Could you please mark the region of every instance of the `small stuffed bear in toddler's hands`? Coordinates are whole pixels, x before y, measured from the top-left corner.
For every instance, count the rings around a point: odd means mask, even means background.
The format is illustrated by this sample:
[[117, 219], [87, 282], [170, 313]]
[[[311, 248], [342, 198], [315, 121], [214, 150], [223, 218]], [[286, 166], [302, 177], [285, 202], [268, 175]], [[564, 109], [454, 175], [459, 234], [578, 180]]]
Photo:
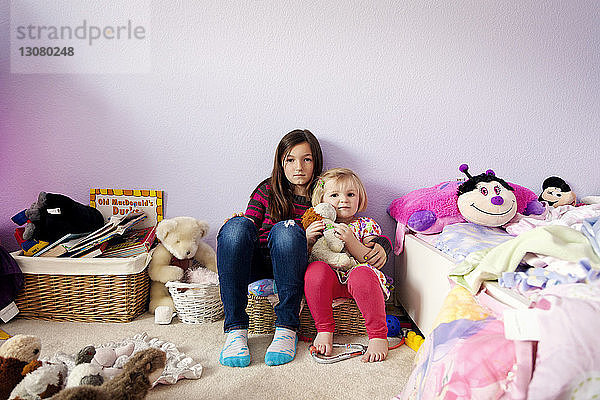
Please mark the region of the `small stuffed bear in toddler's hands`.
[[340, 238], [336, 236], [334, 228], [338, 225], [334, 221], [336, 218], [336, 212], [334, 207], [328, 203], [320, 203], [315, 206], [308, 209], [302, 217], [302, 223], [305, 229], [314, 221], [324, 220], [325, 228], [323, 232], [323, 236], [318, 239], [313, 246], [309, 258], [309, 262], [318, 261], [322, 261], [335, 268], [347, 270], [357, 265], [356, 260], [344, 251], [344, 243]]

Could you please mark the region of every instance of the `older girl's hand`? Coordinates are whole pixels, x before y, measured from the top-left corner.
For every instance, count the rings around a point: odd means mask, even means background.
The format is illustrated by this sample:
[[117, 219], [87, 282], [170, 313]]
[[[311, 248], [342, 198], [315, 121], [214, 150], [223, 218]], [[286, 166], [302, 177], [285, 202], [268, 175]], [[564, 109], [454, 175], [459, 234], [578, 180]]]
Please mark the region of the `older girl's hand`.
[[248, 219], [249, 220], [254, 223], [254, 221], [249, 217], [244, 214], [246, 213], [234, 213], [231, 218], [226, 218], [223, 223], [224, 225], [227, 222], [231, 219], [237, 217], [244, 217]]
[[364, 261], [370, 265], [378, 269], [383, 267], [387, 261], [387, 257], [386, 253], [384, 249], [380, 244], [370, 241], [363, 245], [371, 249], [364, 255]]
[[309, 248], [313, 246], [316, 241], [323, 235], [323, 231], [325, 227], [325, 223], [322, 220], [318, 221], [313, 221], [306, 229], [306, 234], [307, 244]]

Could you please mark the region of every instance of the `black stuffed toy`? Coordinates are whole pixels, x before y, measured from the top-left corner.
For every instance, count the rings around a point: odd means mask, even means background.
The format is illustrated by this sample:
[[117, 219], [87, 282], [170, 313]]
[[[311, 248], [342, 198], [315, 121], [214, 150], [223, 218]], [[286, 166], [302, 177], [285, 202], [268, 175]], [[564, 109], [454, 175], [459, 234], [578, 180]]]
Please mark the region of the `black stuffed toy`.
[[539, 201], [543, 201], [547, 202], [549, 206], [558, 207], [564, 205], [576, 205], [576, 196], [569, 185], [561, 178], [556, 176], [552, 176], [545, 179], [542, 185], [542, 192], [539, 197]]
[[42, 192], [40, 192], [37, 202], [33, 204], [30, 208], [23, 211], [29, 222], [26, 226], [22, 237], [27, 240], [31, 239], [45, 241], [51, 243], [70, 233], [87, 233], [98, 229], [104, 225], [104, 219], [100, 211], [92, 207], [81, 204], [64, 195]]

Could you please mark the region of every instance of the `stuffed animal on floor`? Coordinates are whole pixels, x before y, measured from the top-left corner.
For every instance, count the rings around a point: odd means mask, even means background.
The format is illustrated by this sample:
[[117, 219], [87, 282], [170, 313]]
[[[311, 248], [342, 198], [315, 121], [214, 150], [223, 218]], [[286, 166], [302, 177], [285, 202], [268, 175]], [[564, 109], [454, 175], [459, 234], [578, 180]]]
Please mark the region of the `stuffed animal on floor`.
[[399, 255], [403, 248], [404, 233], [409, 229], [422, 234], [433, 234], [441, 232], [446, 225], [468, 221], [488, 226], [499, 226], [505, 224], [517, 213], [528, 215], [540, 215], [545, 211], [545, 207], [537, 200], [537, 196], [533, 191], [518, 185], [502, 181], [490, 170], [483, 174], [472, 176], [468, 173], [468, 166], [464, 164], [458, 169], [467, 175], [469, 179], [463, 183], [456, 181], [449, 181], [427, 188], [417, 189], [393, 201], [388, 208], [388, 213], [397, 221], [395, 253]]
[[41, 341], [37, 336], [19, 334], [10, 338], [0, 346], [0, 399], [8, 399], [12, 391], [21, 381], [25, 375], [41, 365], [38, 359], [41, 349]]
[[105, 373], [100, 365], [90, 363], [96, 354], [96, 350], [94, 346], [89, 345], [80, 350], [76, 356], [75, 361], [75, 366], [71, 371], [68, 376], [66, 387], [72, 387], [84, 385], [100, 386], [107, 378]]
[[325, 228], [321, 237], [319, 237], [313, 246], [309, 257], [309, 261], [322, 261], [333, 267], [347, 270], [357, 265], [356, 260], [344, 251], [344, 242], [335, 235], [334, 229], [337, 224], [333, 221], [336, 219], [336, 210], [330, 203], [320, 203], [315, 206], [308, 209], [302, 217], [302, 223], [305, 229], [313, 222], [317, 220], [323, 220], [325, 224]]
[[84, 233], [93, 231], [101, 228], [104, 224], [104, 219], [100, 211], [92, 207], [79, 203], [64, 195], [43, 192], [39, 192], [37, 201], [28, 209], [20, 212], [11, 219], [18, 225], [26, 224], [25, 230], [22, 235], [25, 240], [35, 240], [48, 242], [52, 243], [65, 235], [69, 233]]
[[148, 348], [134, 354], [124, 366], [122, 372], [112, 379], [107, 381], [99, 386], [84, 385], [75, 387], [67, 388], [50, 398], [54, 400], [140, 400], [145, 398], [154, 383], [160, 376], [166, 364], [166, 353], [156, 348]]
[[552, 176], [545, 179], [542, 185], [542, 192], [537, 200], [546, 202], [549, 206], [556, 207], [564, 205], [569, 205], [576, 206], [576, 196], [569, 185], [561, 178], [556, 176]]
[[66, 365], [62, 363], [58, 364], [50, 364], [44, 363], [43, 365], [31, 372], [26, 374], [22, 381], [17, 385], [11, 393], [9, 400], [37, 400], [49, 398], [62, 390], [68, 373], [68, 369]]
[[176, 310], [165, 283], [169, 281], [180, 281], [183, 276], [185, 269], [189, 268], [194, 260], [198, 261], [201, 265], [212, 271], [217, 272], [216, 253], [209, 245], [201, 240], [208, 232], [209, 226], [206, 222], [198, 220], [192, 217], [177, 217], [170, 219], [163, 219], [157, 226], [156, 235], [160, 243], [155, 249], [149, 267], [149, 275], [151, 279], [150, 300], [149, 309], [153, 314], [158, 306], [169, 306], [172, 310]]
[[119, 348], [103, 347], [95, 348], [95, 353], [90, 362], [91, 365], [98, 366], [102, 371], [104, 375], [110, 378], [117, 375], [122, 371], [119, 367], [118, 359], [122, 357], [126, 359], [133, 353], [135, 347], [133, 343], [129, 343]]

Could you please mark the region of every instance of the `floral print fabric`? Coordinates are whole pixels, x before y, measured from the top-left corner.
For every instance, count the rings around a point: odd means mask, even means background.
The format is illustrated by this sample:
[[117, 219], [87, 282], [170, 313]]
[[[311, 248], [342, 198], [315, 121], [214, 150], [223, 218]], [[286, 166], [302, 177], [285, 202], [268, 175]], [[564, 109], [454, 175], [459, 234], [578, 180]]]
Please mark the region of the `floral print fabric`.
[[[354, 234], [361, 243], [364, 243], [364, 239], [370, 236], [380, 236], [382, 233], [380, 226], [372, 218], [366, 217], [360, 217], [347, 225], [352, 230]], [[355, 268], [359, 266], [367, 266], [375, 273], [378, 279], [386, 300], [389, 298], [390, 294], [388, 287], [387, 280], [383, 272], [367, 263], [360, 263], [347, 271], [335, 269], [341, 284], [346, 284], [349, 273]]]

